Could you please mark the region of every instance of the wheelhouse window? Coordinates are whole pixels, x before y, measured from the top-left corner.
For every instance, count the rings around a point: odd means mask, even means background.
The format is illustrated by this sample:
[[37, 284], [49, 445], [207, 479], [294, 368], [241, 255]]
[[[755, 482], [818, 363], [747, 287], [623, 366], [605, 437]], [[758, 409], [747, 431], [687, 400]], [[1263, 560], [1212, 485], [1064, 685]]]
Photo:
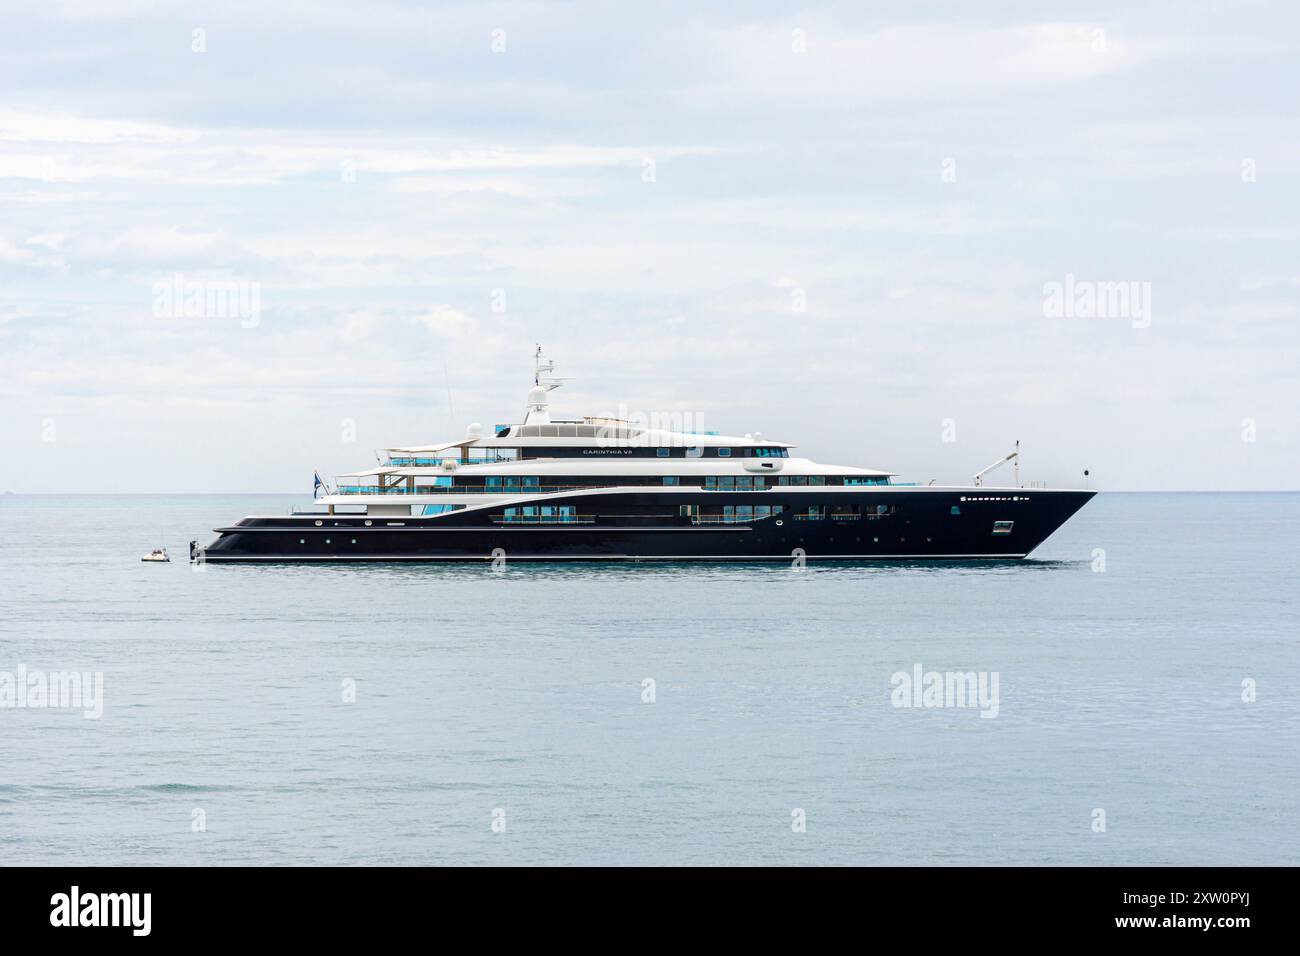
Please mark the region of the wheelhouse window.
[[487, 463], [502, 460], [514, 460], [518, 458], [520, 453], [518, 448], [506, 448], [484, 447], [475, 446], [465, 449], [463, 459], [464, 463], [475, 464]]

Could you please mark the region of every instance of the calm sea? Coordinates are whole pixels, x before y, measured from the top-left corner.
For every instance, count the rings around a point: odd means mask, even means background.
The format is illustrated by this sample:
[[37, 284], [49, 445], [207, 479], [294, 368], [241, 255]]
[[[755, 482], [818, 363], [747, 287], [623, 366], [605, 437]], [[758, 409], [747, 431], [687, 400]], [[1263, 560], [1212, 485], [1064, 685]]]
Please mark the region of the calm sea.
[[[1026, 563], [923, 566], [525, 566], [211, 567], [195, 572], [185, 561], [187, 541], [248, 513], [281, 513], [302, 496], [0, 497], [0, 677], [78, 671], [102, 674], [102, 717], [87, 719], [84, 706], [0, 708], [0, 831], [6, 864], [838, 863], [895, 864], [1300, 864], [1300, 640], [1300, 494], [1100, 494]], [[996, 718], [977, 707], [893, 707], [891, 678], [916, 667], [998, 678]], [[139, 556], [159, 544], [171, 549], [173, 564], [142, 564]]]

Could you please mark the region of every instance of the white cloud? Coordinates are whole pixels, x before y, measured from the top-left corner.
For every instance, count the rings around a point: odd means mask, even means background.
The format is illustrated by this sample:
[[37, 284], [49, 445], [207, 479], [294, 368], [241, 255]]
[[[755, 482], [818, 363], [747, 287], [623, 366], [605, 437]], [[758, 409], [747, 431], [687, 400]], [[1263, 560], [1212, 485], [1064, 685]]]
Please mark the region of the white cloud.
[[437, 335], [460, 334], [470, 331], [474, 325], [473, 319], [466, 313], [449, 305], [443, 304], [434, 306], [414, 316], [414, 321], [428, 331]]
[[[969, 98], [973, 93], [1087, 80], [1121, 72], [1149, 61], [1188, 49], [1188, 41], [1176, 37], [1135, 35], [1089, 23], [1048, 23], [990, 29], [952, 24], [922, 24], [886, 27], [868, 32], [851, 32], [833, 19], [795, 18], [781, 24], [766, 23], [742, 29], [716, 29], [709, 34], [707, 58], [718, 63], [721, 79], [713, 91], [724, 99], [740, 94], [783, 100], [827, 96], [835, 102], [943, 97]], [[792, 29], [803, 29], [808, 51], [799, 54], [792, 49]]]
[[[1300, 141], [1290, 120], [1295, 56], [1263, 18], [1190, 19], [1172, 2], [1092, 23], [1037, 23], [1009, 15], [990, 27], [958, 5], [927, 20], [904, 8], [884, 14], [838, 3], [771, 18], [740, 8], [565, 5], [275, 7], [239, 0], [223, 6], [204, 57], [188, 52], [189, 15], [168, 5], [63, 3], [60, 14], [103, 22], [55, 23], [38, 10], [0, 38], [10, 69], [0, 129], [0, 383], [0, 487], [76, 490], [80, 476], [38, 454], [31, 422], [58, 411], [61, 442], [125, 477], [148, 459], [151, 487], [273, 488], [299, 473], [315, 427], [333, 449], [340, 414], [365, 422], [376, 444], [431, 440], [518, 410], [535, 340], [546, 343], [576, 380], [558, 396], [572, 411], [686, 406], [719, 427], [792, 439], [815, 456], [960, 478], [992, 460], [1011, 430], [1033, 441], [1035, 461], [1083, 459], [1121, 485], [1293, 485], [1300, 451], [1275, 429], [1250, 475], [1177, 445], [1223, 407], [1245, 404], [1278, 421], [1296, 406], [1294, 257]], [[1153, 281], [1158, 307], [1152, 327], [1044, 320], [1041, 286], [1064, 275]], [[221, 320], [160, 320], [151, 315], [150, 283], [173, 274], [260, 282], [263, 314], [256, 329]], [[197, 428], [228, 471], [219, 479], [173, 447]], [[938, 447], [933, 421], [961, 414], [962, 447]], [[496, 57], [486, 48], [489, 28], [507, 23], [511, 52]], [[1258, 182], [1241, 181], [1241, 158], [1257, 159]], [[790, 51], [792, 28], [806, 30], [808, 53]], [[365, 463], [345, 448], [331, 464], [346, 469]], [[806, 290], [807, 311], [793, 311], [793, 288]], [[247, 436], [276, 435], [250, 454]], [[447, 411], [446, 367], [458, 418]]]

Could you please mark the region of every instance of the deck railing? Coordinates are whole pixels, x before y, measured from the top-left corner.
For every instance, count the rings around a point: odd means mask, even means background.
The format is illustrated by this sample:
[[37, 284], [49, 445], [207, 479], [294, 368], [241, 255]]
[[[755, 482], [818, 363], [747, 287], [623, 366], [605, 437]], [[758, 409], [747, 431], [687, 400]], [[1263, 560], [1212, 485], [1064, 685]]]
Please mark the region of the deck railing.
[[388, 464], [395, 467], [440, 467], [444, 461], [449, 459], [455, 461], [458, 466], [485, 464], [513, 463], [532, 459], [517, 457], [496, 457], [465, 459], [453, 455], [441, 457], [395, 456], [390, 456]]
[[596, 519], [595, 515], [552, 515], [548, 516], [532, 515], [526, 516], [514, 515], [512, 516], [495, 516], [491, 519], [494, 523], [504, 525], [533, 524], [558, 525], [585, 524], [594, 524]]
[[[602, 486], [576, 485], [541, 485], [498, 487], [426, 486], [417, 486], [410, 488], [404, 485], [398, 486], [368, 486], [355, 485], [338, 487], [337, 493], [342, 495], [355, 494], [391, 494], [395, 495], [408, 494], [488, 494], [503, 495], [543, 493], [580, 490], [599, 490]], [[644, 486], [650, 488], [662, 487], [657, 485]]]

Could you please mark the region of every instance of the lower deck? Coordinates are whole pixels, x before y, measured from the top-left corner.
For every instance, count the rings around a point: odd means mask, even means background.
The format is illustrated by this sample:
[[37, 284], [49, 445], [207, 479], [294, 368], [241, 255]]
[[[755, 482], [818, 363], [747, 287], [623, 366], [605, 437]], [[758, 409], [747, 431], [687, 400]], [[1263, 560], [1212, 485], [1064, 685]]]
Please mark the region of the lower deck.
[[245, 518], [236, 525], [218, 529], [220, 537], [207, 548], [192, 547], [192, 558], [204, 561], [346, 562], [359, 561], [743, 560], [810, 559], [875, 560], [1022, 558], [1030, 553], [1093, 495], [1091, 491], [986, 492], [980, 489], [871, 492], [827, 489], [814, 495], [706, 492], [692, 494], [640, 491], [567, 495], [521, 503], [466, 508], [435, 515], [359, 515], [321, 514]]

